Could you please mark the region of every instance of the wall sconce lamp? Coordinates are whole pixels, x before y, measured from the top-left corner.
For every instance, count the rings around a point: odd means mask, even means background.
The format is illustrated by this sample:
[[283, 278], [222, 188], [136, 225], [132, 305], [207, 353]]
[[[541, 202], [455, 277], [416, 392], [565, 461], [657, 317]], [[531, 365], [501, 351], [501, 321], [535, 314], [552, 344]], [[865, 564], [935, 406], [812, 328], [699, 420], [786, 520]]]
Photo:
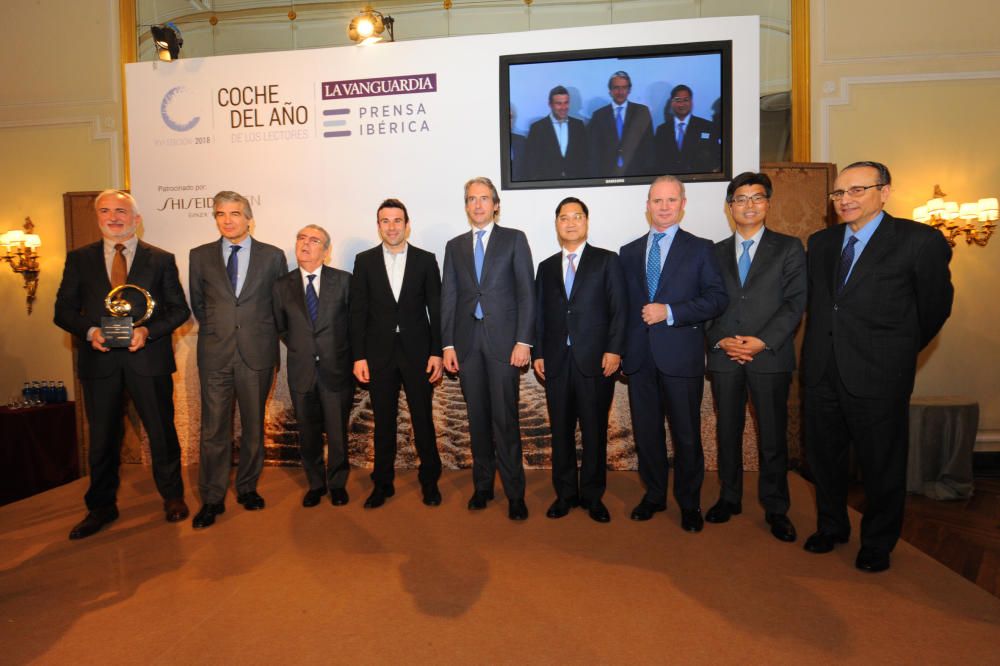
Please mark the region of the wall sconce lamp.
[[383, 32], [388, 32], [388, 41], [394, 41], [394, 20], [392, 16], [385, 16], [379, 12], [374, 10], [370, 5], [366, 5], [359, 15], [353, 18], [348, 27], [348, 35], [351, 40], [361, 45], [373, 44], [383, 39]]
[[34, 227], [30, 217], [26, 217], [23, 229], [14, 229], [0, 235], [0, 245], [4, 246], [5, 253], [1, 258], [8, 262], [14, 272], [22, 275], [27, 296], [27, 314], [31, 314], [37, 288], [40, 269], [38, 264], [39, 254], [37, 250], [41, 244], [40, 237], [33, 233]]
[[945, 201], [946, 194], [942, 191], [939, 185], [935, 185], [933, 197], [923, 206], [913, 209], [913, 219], [941, 231], [951, 246], [955, 246], [957, 237], [964, 234], [967, 245], [986, 246], [997, 224], [998, 216], [998, 198], [980, 198], [978, 202], [960, 203], [953, 201]]

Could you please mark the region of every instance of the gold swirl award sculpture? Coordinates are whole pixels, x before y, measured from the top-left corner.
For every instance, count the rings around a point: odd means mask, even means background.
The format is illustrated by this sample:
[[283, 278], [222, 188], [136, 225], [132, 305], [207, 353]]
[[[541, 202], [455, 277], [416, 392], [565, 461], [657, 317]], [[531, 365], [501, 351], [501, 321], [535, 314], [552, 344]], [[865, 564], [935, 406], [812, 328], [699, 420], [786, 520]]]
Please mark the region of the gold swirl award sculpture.
[[[134, 328], [143, 324], [152, 316], [156, 304], [148, 291], [140, 286], [129, 284], [123, 284], [112, 289], [107, 295], [105, 301], [105, 307], [111, 316], [102, 317], [101, 333], [105, 339], [105, 346], [112, 348], [128, 348], [131, 344]], [[133, 305], [124, 297], [123, 292], [129, 289], [137, 290], [145, 299], [145, 312], [138, 320], [134, 320], [132, 313]]]

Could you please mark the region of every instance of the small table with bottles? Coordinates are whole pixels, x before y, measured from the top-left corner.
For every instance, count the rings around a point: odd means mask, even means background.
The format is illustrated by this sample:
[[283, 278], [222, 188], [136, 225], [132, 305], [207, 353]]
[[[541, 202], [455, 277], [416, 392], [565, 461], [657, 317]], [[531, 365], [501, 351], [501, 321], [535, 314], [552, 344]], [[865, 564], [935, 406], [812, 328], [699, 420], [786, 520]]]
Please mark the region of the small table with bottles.
[[[12, 400], [0, 408], [0, 505], [19, 500], [72, 481], [80, 477], [80, 468], [77, 444], [74, 401], [46, 403], [39, 399]], [[57, 390], [55, 400], [60, 398]]]

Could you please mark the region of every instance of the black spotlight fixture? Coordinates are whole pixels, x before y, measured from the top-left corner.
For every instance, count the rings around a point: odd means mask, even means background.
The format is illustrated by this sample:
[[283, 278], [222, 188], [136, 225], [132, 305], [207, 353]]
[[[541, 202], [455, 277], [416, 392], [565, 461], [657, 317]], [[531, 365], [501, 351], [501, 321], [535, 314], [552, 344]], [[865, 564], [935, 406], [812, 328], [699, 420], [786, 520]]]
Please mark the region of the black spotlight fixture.
[[151, 26], [151, 33], [157, 52], [158, 59], [167, 62], [178, 59], [180, 50], [184, 43], [179, 29], [172, 21], [162, 25], [157, 25]]

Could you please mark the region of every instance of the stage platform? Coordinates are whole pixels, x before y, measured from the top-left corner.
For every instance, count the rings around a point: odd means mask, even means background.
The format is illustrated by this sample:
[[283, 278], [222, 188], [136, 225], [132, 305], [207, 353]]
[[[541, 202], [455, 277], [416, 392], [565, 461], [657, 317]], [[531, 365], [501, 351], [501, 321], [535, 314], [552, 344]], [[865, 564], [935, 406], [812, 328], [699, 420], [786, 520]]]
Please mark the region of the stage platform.
[[[454, 664], [853, 663], [997, 663], [1000, 601], [902, 541], [896, 549], [890, 572], [869, 575], [854, 569], [859, 515], [851, 542], [824, 556], [805, 553], [800, 546], [814, 525], [812, 486], [792, 474], [792, 519], [801, 535], [794, 545], [772, 539], [755, 500], [756, 475], [747, 473], [744, 512], [725, 525], [707, 525], [700, 535], [681, 531], [676, 504], [644, 524], [627, 519], [642, 490], [635, 472], [609, 472], [610, 525], [594, 524], [581, 509], [556, 522], [543, 515], [553, 497], [547, 471], [529, 471], [527, 501], [532, 516], [524, 524], [508, 521], [502, 493], [483, 513], [466, 510], [472, 476], [468, 470], [446, 472], [441, 483], [443, 506], [424, 507], [414, 471], [399, 473], [396, 496], [376, 511], [361, 508], [370, 488], [366, 470], [352, 470], [347, 507], [300, 507], [305, 481], [299, 468], [265, 468], [259, 490], [268, 502], [264, 512], [246, 512], [231, 494], [215, 527], [195, 533], [189, 521], [167, 525], [147, 467], [124, 465], [119, 520], [92, 538], [70, 543], [66, 534], [82, 516], [86, 478], [0, 509], [0, 664], [250, 664], [415, 663]], [[196, 466], [184, 469], [192, 512], [196, 510]], [[710, 472], [703, 493], [704, 509], [714, 502], [718, 486]]]

